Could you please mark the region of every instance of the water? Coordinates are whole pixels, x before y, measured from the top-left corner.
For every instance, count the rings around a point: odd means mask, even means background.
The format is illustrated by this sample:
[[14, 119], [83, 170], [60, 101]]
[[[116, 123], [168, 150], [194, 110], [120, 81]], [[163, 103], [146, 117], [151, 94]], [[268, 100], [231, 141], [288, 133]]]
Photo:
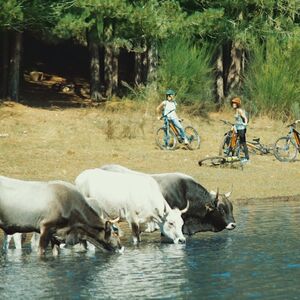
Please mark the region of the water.
[[238, 226], [234, 231], [224, 231], [220, 233], [202, 233], [188, 239], [186, 245], [161, 244], [157, 239], [157, 235], [151, 240], [146, 238], [138, 248], [128, 243], [124, 254], [114, 255], [97, 252], [77, 252], [73, 250], [63, 250], [58, 258], [53, 258], [50, 253], [43, 259], [39, 258], [35, 252], [31, 252], [28, 244], [22, 251], [10, 249], [7, 254], [0, 255], [0, 299], [7, 299], [151, 299], [300, 299], [299, 285], [300, 281], [300, 241], [299, 237], [300, 215], [300, 202], [274, 202], [253, 201], [234, 205], [235, 215]]

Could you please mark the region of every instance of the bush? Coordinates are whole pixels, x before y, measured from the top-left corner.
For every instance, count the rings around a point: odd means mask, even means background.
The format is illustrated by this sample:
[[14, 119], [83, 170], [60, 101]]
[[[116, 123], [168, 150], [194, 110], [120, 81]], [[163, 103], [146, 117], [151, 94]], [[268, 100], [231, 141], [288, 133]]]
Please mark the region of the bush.
[[163, 94], [166, 89], [173, 88], [177, 93], [177, 97], [181, 103], [188, 104], [198, 104], [209, 101], [211, 102], [213, 97], [213, 73], [210, 64], [211, 55], [209, 47], [204, 45], [202, 48], [197, 47], [184, 39], [180, 38], [175, 38], [169, 40], [162, 44], [159, 50], [160, 59], [157, 76], [159, 89]]
[[290, 117], [296, 118], [299, 114], [300, 94], [300, 45], [294, 42], [290, 41], [283, 45], [278, 43], [275, 39], [270, 39], [263, 45], [255, 46], [251, 57], [249, 68], [245, 76], [244, 95], [249, 100], [248, 103], [252, 112], [257, 113], [264, 113], [272, 117], [284, 119]]

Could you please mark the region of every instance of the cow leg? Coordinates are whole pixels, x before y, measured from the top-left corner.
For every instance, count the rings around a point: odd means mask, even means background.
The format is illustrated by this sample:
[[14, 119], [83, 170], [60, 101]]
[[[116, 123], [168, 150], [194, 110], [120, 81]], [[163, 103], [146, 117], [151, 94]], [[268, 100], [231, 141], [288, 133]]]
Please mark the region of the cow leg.
[[12, 236], [11, 235], [7, 235], [4, 231], [3, 242], [2, 249], [5, 251], [7, 251], [9, 247], [9, 243]]
[[38, 233], [34, 232], [33, 232], [31, 240], [31, 247], [33, 250], [37, 250], [38, 249], [39, 241], [40, 237]]
[[60, 243], [56, 238], [52, 236], [51, 241], [52, 252], [53, 256], [58, 256], [59, 253]]
[[14, 239], [15, 248], [19, 250], [22, 249], [22, 233], [16, 233], [12, 235], [13, 241]]
[[132, 232], [133, 242], [135, 245], [139, 243], [141, 241], [140, 236], [140, 230], [139, 225], [135, 223], [131, 223]]
[[46, 225], [41, 225], [40, 230], [40, 234], [39, 249], [39, 253], [40, 255], [44, 255], [46, 251], [46, 249], [49, 243], [51, 235], [50, 231], [50, 227]]

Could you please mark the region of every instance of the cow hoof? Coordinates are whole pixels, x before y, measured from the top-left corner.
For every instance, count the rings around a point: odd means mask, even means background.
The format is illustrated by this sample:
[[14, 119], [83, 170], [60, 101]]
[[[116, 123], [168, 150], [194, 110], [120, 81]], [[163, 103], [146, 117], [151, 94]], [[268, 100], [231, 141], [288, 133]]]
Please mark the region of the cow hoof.
[[59, 246], [58, 245], [54, 245], [52, 251], [53, 256], [58, 256], [59, 254]]
[[116, 252], [121, 254], [124, 253], [125, 248], [123, 245], [121, 248], [116, 250]]

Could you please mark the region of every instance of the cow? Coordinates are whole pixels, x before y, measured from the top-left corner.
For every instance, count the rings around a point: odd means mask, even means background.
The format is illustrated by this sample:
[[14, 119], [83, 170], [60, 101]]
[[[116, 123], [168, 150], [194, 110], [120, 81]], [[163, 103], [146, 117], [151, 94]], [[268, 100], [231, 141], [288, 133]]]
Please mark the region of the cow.
[[[99, 217], [98, 213], [93, 210], [85, 200], [82, 194], [78, 191], [74, 185], [63, 181], [51, 181], [47, 182], [37, 181], [26, 181], [0, 176], [0, 228], [7, 234], [34, 232], [40, 233], [39, 248], [39, 254], [44, 255], [49, 241], [58, 241], [55, 237], [76, 243], [82, 240], [86, 240], [94, 244], [97, 248], [109, 251], [124, 251], [120, 243], [119, 237], [114, 234], [111, 228], [111, 223]], [[53, 254], [57, 254], [58, 248], [58, 244], [53, 244]]]
[[125, 173], [130, 173], [137, 174], [153, 178], [159, 184], [162, 194], [171, 207], [177, 207], [181, 209], [186, 206], [188, 200], [190, 204], [188, 210], [183, 216], [184, 223], [183, 228], [183, 234], [192, 235], [198, 232], [210, 231], [217, 232], [221, 231], [225, 229], [231, 230], [235, 228], [236, 224], [233, 215], [233, 206], [229, 198], [231, 193], [221, 194], [213, 192], [209, 192], [191, 176], [181, 173], [146, 174], [129, 169], [120, 165], [111, 164], [100, 167], [104, 170]]
[[75, 180], [75, 184], [79, 190], [88, 200], [95, 210], [98, 208], [110, 217], [120, 217], [120, 220], [127, 221], [132, 231], [132, 236], [134, 244], [141, 242], [140, 234], [150, 222], [158, 225], [162, 234], [175, 243], [185, 243], [185, 238], [182, 233], [183, 220], [181, 216], [187, 211], [187, 206], [181, 210], [177, 208], [171, 209], [161, 193], [157, 182], [151, 177], [145, 177], [133, 174], [124, 174], [106, 171], [99, 169], [88, 169], [79, 174]]

